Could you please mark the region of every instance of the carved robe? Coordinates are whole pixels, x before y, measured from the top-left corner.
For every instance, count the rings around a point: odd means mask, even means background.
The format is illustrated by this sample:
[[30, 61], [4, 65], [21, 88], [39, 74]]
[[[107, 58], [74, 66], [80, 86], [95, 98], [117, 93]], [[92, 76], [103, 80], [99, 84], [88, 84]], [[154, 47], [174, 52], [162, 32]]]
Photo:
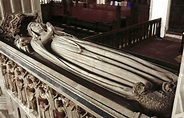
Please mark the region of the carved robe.
[[58, 54], [59, 58], [51, 53], [45, 48], [40, 40], [34, 39], [31, 40], [31, 45], [35, 51], [45, 58], [67, 70], [76, 74], [82, 75], [85, 79], [105, 88], [111, 91], [121, 95], [125, 97], [128, 97], [132, 95], [132, 89], [135, 83], [141, 82], [145, 84], [149, 84], [149, 85], [153, 84], [157, 85], [167, 81], [176, 81], [177, 77], [178, 76], [158, 66], [152, 64], [148, 62], [128, 54], [119, 52], [102, 46], [85, 41], [82, 41], [71, 36], [65, 35], [67, 36], [55, 36], [52, 41], [51, 46], [52, 50], [57, 54]]

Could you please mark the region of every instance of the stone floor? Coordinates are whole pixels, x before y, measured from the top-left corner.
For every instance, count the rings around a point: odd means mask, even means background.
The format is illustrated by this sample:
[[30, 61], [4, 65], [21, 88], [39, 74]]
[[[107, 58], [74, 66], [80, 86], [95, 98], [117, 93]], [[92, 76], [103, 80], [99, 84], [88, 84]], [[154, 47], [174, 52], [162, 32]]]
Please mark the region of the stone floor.
[[179, 66], [180, 65], [181, 57], [181, 52], [180, 48], [181, 44], [181, 40], [180, 39], [176, 39], [168, 37], [163, 37], [165, 38], [159, 38], [152, 40], [144, 41], [141, 43], [135, 46], [130, 49], [128, 49], [129, 51], [146, 56], [152, 58], [157, 59], [162, 61], [167, 62], [171, 64]]

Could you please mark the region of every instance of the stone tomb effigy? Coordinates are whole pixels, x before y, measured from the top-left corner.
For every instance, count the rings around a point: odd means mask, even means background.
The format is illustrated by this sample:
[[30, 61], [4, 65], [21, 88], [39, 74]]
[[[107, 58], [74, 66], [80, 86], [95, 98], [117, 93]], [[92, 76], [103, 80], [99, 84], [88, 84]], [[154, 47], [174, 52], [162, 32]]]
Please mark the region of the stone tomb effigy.
[[[52, 25], [48, 23], [46, 24], [38, 23], [33, 16], [33, 22], [28, 23], [28, 35], [22, 34], [21, 32], [22, 21], [17, 17], [13, 26], [20, 26], [20, 28], [16, 30], [20, 32], [15, 34], [15, 28], [11, 26], [12, 30], [8, 30], [10, 35], [2, 35], [2, 40], [0, 44], [2, 72], [4, 77], [5, 86], [10, 96], [15, 96], [22, 106], [26, 106], [28, 113], [35, 117], [65, 117], [69, 118], [96, 117], [142, 117], [148, 115], [149, 116], [170, 117], [174, 98], [177, 79], [177, 75], [166, 70], [134, 56], [95, 44], [80, 40], [73, 36], [64, 32], [56, 31]], [[6, 29], [5, 26], [9, 24], [4, 24], [2, 29]], [[10, 24], [12, 23], [10, 19]]]

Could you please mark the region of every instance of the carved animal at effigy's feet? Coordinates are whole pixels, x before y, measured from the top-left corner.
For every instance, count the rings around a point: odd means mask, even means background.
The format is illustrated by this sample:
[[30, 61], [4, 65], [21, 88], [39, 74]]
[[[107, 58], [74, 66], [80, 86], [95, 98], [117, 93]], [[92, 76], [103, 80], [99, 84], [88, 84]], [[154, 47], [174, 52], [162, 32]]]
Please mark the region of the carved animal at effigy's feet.
[[133, 89], [134, 100], [138, 101], [147, 112], [152, 112], [150, 113], [161, 117], [168, 118], [171, 116], [171, 112], [172, 110], [174, 97], [175, 95], [176, 83], [171, 82], [167, 82], [163, 83], [162, 88], [159, 90], [152, 90], [144, 85], [144, 84], [140, 82], [141, 83], [136, 83]]

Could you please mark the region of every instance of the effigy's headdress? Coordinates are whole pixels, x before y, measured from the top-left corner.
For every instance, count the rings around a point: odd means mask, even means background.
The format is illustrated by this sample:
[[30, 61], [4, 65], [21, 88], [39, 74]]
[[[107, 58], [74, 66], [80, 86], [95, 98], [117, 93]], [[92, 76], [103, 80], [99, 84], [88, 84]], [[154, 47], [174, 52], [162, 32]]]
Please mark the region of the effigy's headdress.
[[27, 27], [28, 33], [30, 35], [33, 37], [36, 37], [38, 35], [31, 29], [31, 25], [35, 22], [30, 22]]
[[[35, 23], [39, 23], [37, 22], [30, 22], [27, 27], [27, 28], [29, 35], [31, 35], [33, 37], [39, 37], [39, 34], [33, 31], [31, 27], [32, 24]], [[45, 29], [43, 24], [40, 23], [43, 29], [44, 28]]]

